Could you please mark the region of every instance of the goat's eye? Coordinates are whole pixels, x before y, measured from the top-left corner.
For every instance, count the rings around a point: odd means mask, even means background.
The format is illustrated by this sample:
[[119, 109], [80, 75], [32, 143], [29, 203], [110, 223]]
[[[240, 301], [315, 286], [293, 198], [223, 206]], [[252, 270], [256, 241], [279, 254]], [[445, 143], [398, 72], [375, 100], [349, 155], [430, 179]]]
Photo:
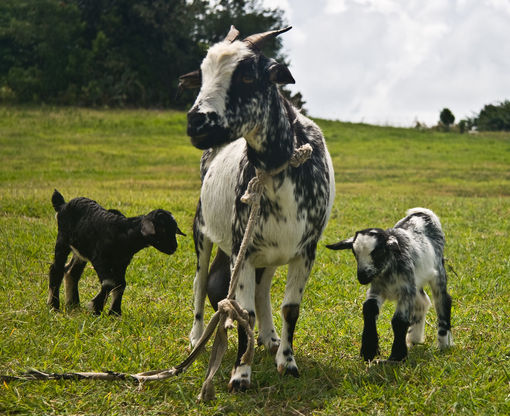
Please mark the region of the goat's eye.
[[246, 84], [252, 84], [255, 80], [255, 78], [251, 76], [245, 75], [243, 77], [242, 75], [241, 81]]

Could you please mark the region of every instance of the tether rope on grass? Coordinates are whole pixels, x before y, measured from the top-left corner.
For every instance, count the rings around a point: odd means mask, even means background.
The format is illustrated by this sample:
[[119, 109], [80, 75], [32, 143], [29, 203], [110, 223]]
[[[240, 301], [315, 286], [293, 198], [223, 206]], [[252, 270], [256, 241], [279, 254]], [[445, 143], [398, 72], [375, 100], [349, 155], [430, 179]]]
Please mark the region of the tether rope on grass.
[[241, 268], [243, 264], [248, 246], [251, 241], [252, 234], [260, 213], [260, 200], [266, 183], [269, 178], [280, 173], [289, 166], [298, 167], [311, 157], [312, 149], [311, 144], [306, 144], [295, 150], [290, 160], [279, 168], [271, 171], [256, 170], [256, 176], [250, 180], [245, 194], [241, 197], [241, 201], [251, 206], [250, 214], [241, 245], [232, 272], [227, 298], [218, 303], [218, 310], [212, 317], [197, 344], [187, 358], [177, 366], [163, 370], [156, 370], [132, 374], [108, 371], [102, 372], [47, 373], [36, 370], [31, 370], [18, 376], [0, 375], [0, 382], [6, 382], [20, 380], [80, 380], [84, 379], [105, 380], [130, 380], [142, 383], [148, 381], [162, 380], [182, 373], [197, 359], [217, 327], [216, 336], [212, 348], [208, 368], [204, 382], [198, 399], [204, 401], [213, 400], [215, 396], [213, 378], [220, 366], [228, 345], [227, 330], [234, 328], [234, 321], [238, 321], [238, 327], [245, 329], [248, 339], [247, 348], [240, 361], [240, 365], [251, 365], [254, 353], [254, 333], [250, 323], [248, 312], [242, 308], [234, 298]]

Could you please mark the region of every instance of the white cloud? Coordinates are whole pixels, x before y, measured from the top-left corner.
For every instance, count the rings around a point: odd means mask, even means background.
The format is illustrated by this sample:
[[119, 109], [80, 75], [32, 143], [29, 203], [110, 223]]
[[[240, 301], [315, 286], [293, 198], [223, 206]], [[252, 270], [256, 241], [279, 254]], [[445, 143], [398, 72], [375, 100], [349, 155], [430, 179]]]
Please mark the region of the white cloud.
[[338, 14], [343, 12], [347, 10], [346, 0], [326, 0], [325, 11], [326, 14]]
[[510, 16], [510, 0], [487, 0], [488, 4], [497, 10], [505, 13]]
[[510, 14], [510, 0], [458, 0], [454, 1], [432, 0], [425, 2], [418, 0], [317, 0], [313, 2], [306, 0], [295, 0], [285, 3], [289, 9], [286, 16], [294, 29], [285, 36], [284, 43], [291, 62], [291, 70], [297, 82], [293, 90], [302, 92], [307, 103], [306, 107], [313, 116], [353, 121], [411, 125], [416, 118], [429, 124], [435, 123], [442, 108], [449, 107], [459, 119], [479, 111], [484, 104], [510, 98], [510, 78], [507, 73], [510, 66], [510, 26], [507, 19]]

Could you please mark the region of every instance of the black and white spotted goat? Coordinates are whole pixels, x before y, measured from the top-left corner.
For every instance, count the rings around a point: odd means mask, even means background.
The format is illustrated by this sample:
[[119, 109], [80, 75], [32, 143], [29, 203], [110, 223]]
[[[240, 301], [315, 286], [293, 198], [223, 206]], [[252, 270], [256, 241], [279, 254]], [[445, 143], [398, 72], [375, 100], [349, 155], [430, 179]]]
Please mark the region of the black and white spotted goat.
[[[203, 332], [204, 299], [208, 291], [213, 304], [226, 296], [230, 274], [241, 244], [250, 208], [240, 200], [256, 170], [272, 171], [288, 163], [296, 148], [309, 143], [313, 149], [311, 158], [299, 167], [289, 167], [267, 180], [261, 199], [260, 216], [239, 277], [235, 298], [250, 314], [252, 326], [258, 320], [259, 344], [276, 354], [277, 371], [298, 376], [292, 345], [294, 332], [305, 285], [314, 262], [317, 243], [327, 223], [334, 198], [334, 174], [331, 160], [321, 131], [312, 121], [302, 115], [282, 95], [276, 85], [295, 83], [287, 67], [260, 53], [261, 44], [291, 28], [252, 35], [243, 40], [237, 40], [239, 33], [233, 26], [225, 40], [212, 46], [203, 61], [200, 70], [181, 77], [182, 87], [202, 85], [198, 96], [188, 115], [188, 134], [194, 147], [205, 150], [201, 162], [202, 189], [194, 223], [194, 237], [197, 256], [197, 269], [194, 284], [194, 323], [190, 336], [192, 345], [196, 344]], [[281, 309], [283, 319], [281, 342], [274, 329], [270, 299], [271, 282], [277, 266], [289, 264], [285, 293]], [[246, 333], [240, 329], [238, 357], [229, 384], [229, 390], [243, 390], [250, 386], [251, 368], [247, 365], [240, 365], [240, 359], [246, 348]], [[209, 264], [213, 243], [218, 246], [218, 254], [209, 272]]]
[[380, 308], [385, 300], [393, 300], [397, 302], [396, 311], [391, 321], [394, 334], [394, 340], [389, 361], [401, 361], [407, 357], [407, 346], [424, 342], [425, 314], [432, 303], [423, 288], [427, 283], [431, 287], [438, 318], [438, 341], [440, 349], [453, 345], [451, 330], [451, 297], [447, 292], [447, 278], [444, 265], [443, 253], [445, 241], [439, 218], [430, 210], [423, 208], [413, 208], [408, 211], [406, 217], [402, 219], [392, 228], [387, 229], [371, 228], [356, 232], [355, 236], [327, 247], [334, 250], [351, 249], [357, 261], [357, 276], [361, 284], [370, 284], [366, 300], [363, 305], [364, 327], [362, 337], [361, 355], [367, 361], [372, 360], [379, 352], [378, 338], [376, 323]]
[[[101, 283], [101, 290], [92, 300], [90, 306], [94, 314], [100, 314], [110, 293], [112, 293], [112, 304], [109, 313], [121, 315], [121, 301], [126, 284], [125, 277], [126, 270], [133, 256], [144, 247], [152, 246], [166, 254], [173, 254], [177, 248], [176, 234], [183, 235], [171, 213], [162, 209], [155, 210], [146, 215], [128, 218], [116, 210], [106, 210], [94, 201], [83, 197], [75, 198], [66, 203], [63, 196], [55, 189], [52, 198], [52, 204], [57, 213], [58, 231], [55, 249], [54, 263], [50, 266], [48, 303], [53, 309], [59, 310], [59, 289], [64, 278], [66, 301], [68, 307], [79, 306], [78, 282], [88, 260], [92, 263]], [[70, 262], [66, 265], [67, 258], [72, 250], [73, 256]]]

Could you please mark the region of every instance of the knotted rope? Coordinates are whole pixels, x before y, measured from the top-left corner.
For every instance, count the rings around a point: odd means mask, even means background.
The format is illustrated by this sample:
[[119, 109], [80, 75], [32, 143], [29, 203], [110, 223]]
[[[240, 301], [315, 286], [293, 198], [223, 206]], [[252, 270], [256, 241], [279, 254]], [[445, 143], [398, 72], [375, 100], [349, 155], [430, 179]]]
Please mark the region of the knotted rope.
[[213, 378], [220, 366], [228, 345], [227, 330], [234, 328], [234, 321], [238, 321], [238, 327], [245, 330], [248, 340], [246, 351], [241, 358], [240, 365], [251, 365], [254, 353], [254, 333], [250, 321], [248, 312], [242, 308], [234, 298], [241, 270], [248, 246], [251, 242], [253, 231], [260, 214], [260, 200], [265, 186], [269, 178], [282, 172], [289, 166], [298, 167], [311, 157], [312, 149], [311, 144], [306, 144], [295, 150], [290, 160], [283, 165], [271, 171], [256, 170], [256, 175], [250, 181], [245, 192], [241, 199], [243, 203], [250, 205], [250, 214], [242, 241], [232, 272], [227, 298], [218, 303], [218, 310], [212, 317], [203, 334], [188, 357], [177, 366], [164, 370], [156, 370], [132, 374], [113, 372], [82, 372], [60, 373], [46, 373], [36, 370], [32, 370], [19, 376], [0, 375], [0, 381], [4, 382], [16, 380], [49, 380], [68, 379], [77, 380], [84, 379], [107, 380], [132, 380], [141, 383], [147, 381], [162, 380], [179, 374], [187, 369], [200, 354], [216, 329], [216, 336], [212, 347], [208, 370], [198, 399], [204, 401], [213, 400], [215, 396]]

